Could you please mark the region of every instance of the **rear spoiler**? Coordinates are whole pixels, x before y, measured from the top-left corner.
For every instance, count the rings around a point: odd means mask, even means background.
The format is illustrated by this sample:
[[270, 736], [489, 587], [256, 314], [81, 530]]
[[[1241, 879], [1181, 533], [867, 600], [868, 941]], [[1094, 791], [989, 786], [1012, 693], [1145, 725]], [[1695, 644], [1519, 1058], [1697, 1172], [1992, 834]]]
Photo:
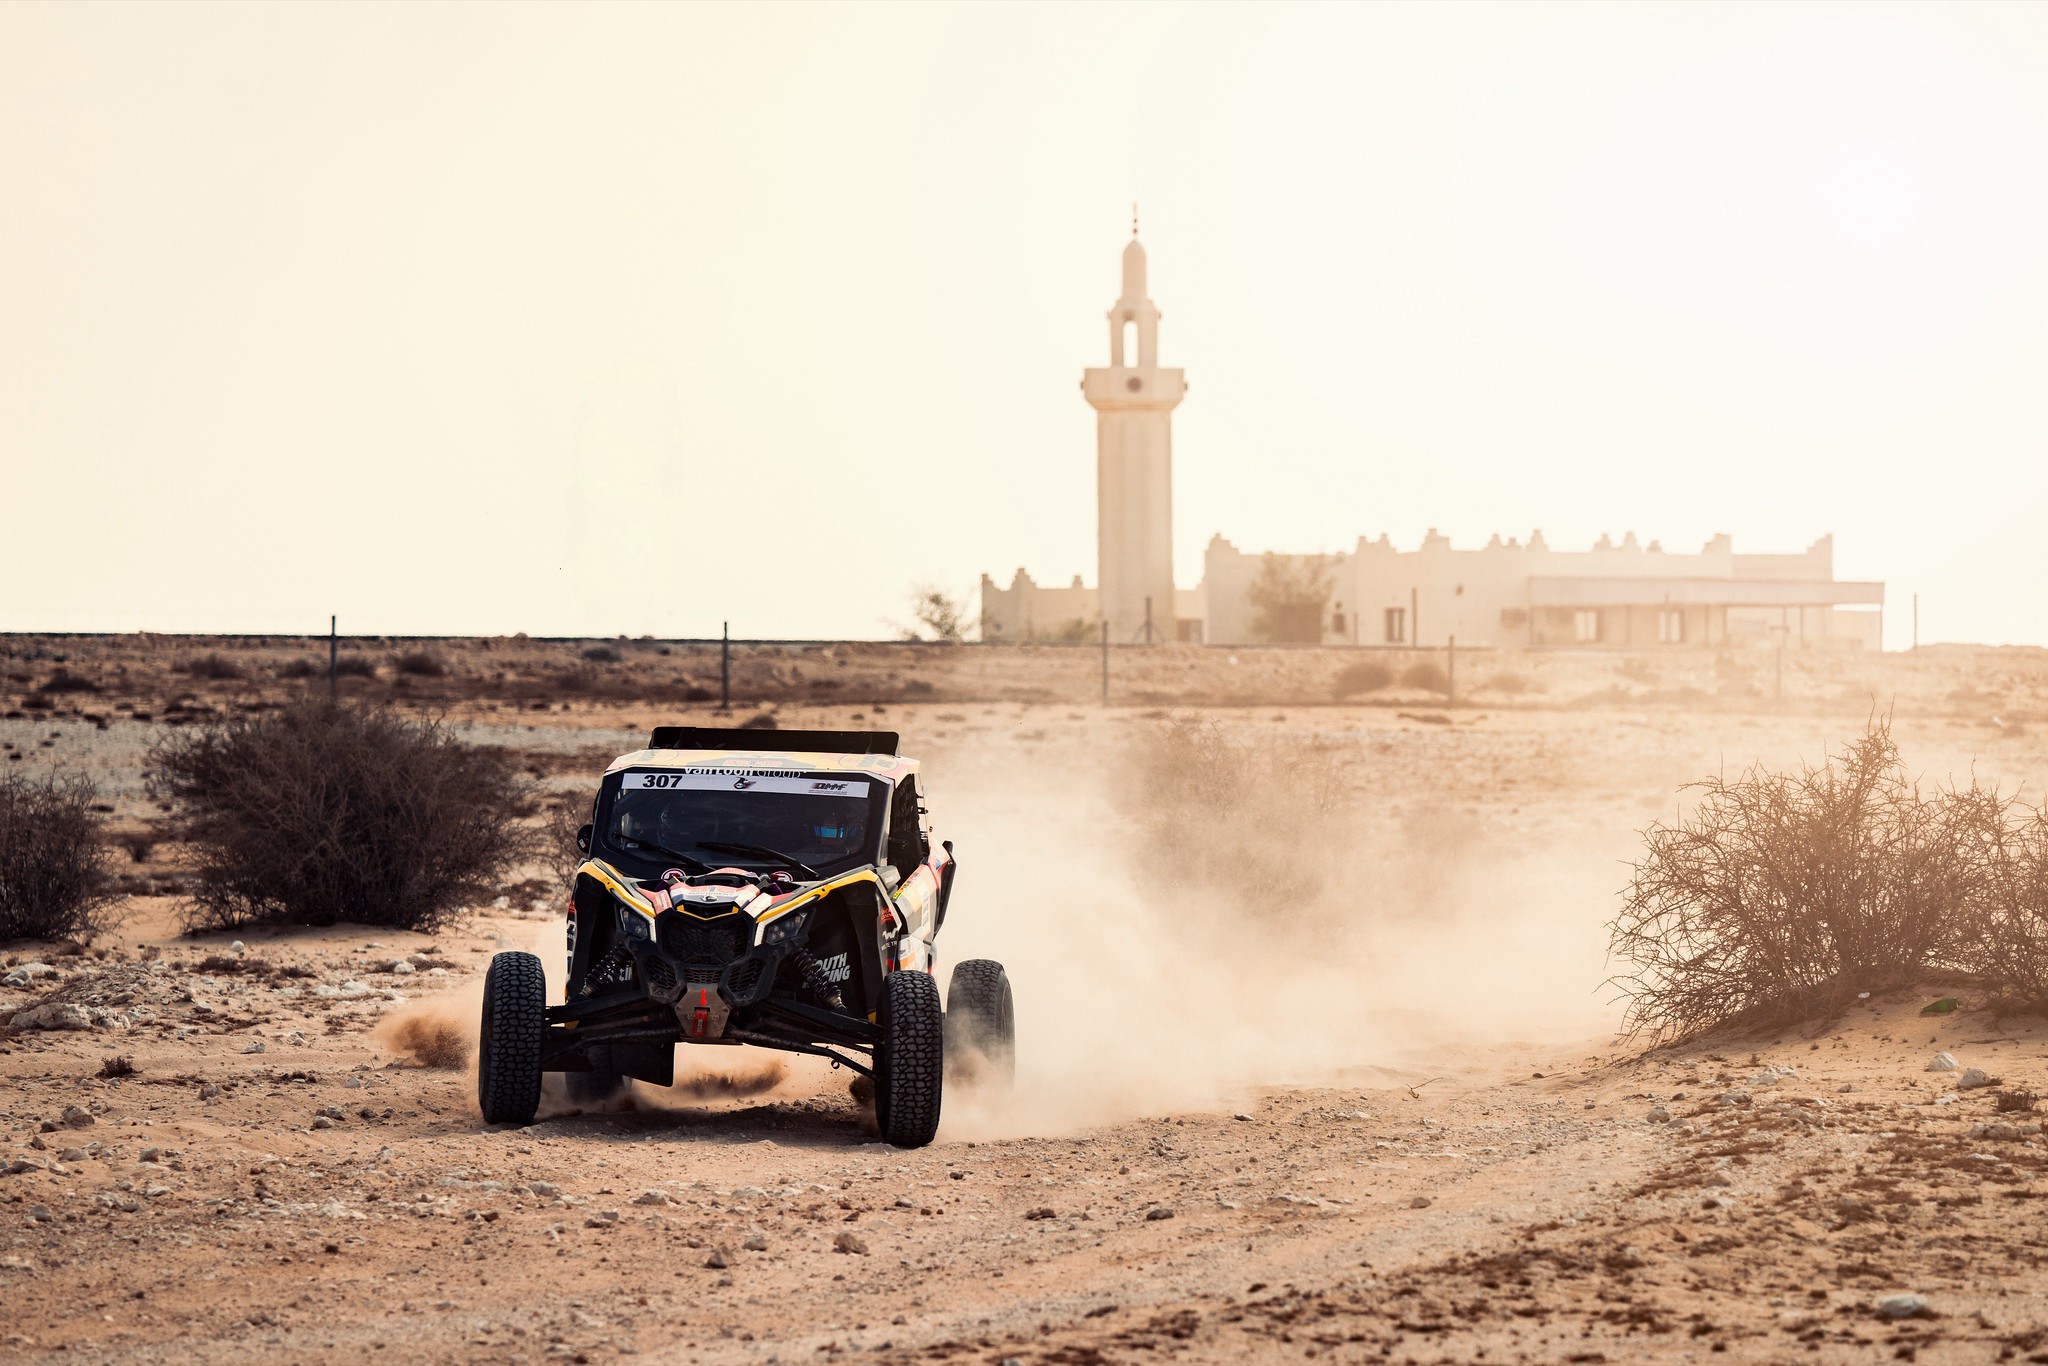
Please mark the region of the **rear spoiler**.
[[864, 755], [897, 755], [899, 734], [887, 731], [786, 730], [679, 725], [655, 727], [648, 748], [659, 750], [754, 750], [782, 752]]

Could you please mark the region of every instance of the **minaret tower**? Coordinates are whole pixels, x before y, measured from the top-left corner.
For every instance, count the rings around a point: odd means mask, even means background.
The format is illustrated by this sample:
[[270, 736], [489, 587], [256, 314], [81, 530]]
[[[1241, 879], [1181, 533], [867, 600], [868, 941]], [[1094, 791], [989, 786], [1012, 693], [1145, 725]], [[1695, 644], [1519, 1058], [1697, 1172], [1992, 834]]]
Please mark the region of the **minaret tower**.
[[1160, 369], [1156, 361], [1159, 312], [1146, 294], [1146, 253], [1138, 240], [1135, 210], [1132, 239], [1122, 253], [1122, 294], [1110, 310], [1110, 366], [1084, 370], [1083, 397], [1098, 413], [1098, 574], [1100, 611], [1114, 643], [1143, 643], [1156, 644], [1176, 639], [1171, 506], [1171, 414], [1187, 390], [1181, 369]]

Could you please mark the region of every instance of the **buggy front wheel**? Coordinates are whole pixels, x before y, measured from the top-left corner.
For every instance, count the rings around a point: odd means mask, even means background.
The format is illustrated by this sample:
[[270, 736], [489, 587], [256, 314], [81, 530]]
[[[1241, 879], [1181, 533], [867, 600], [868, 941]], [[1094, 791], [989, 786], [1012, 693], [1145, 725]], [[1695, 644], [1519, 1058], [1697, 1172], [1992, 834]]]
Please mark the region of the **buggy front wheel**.
[[545, 1034], [546, 986], [540, 959], [527, 952], [503, 952], [494, 956], [486, 975], [479, 1040], [478, 1103], [487, 1124], [529, 1124], [537, 1112], [541, 1088], [541, 1054]]
[[900, 970], [886, 975], [876, 1022], [881, 1035], [874, 1052], [875, 1115], [881, 1138], [896, 1147], [924, 1147], [934, 1139], [940, 1118], [944, 1069], [943, 1020], [937, 983], [931, 974], [913, 970]]

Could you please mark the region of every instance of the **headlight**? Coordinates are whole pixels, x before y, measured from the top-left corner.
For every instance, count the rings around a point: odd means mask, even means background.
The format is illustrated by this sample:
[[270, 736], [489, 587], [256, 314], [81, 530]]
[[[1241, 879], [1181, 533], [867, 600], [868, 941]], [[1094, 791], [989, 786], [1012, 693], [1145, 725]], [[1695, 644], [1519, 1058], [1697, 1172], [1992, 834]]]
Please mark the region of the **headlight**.
[[644, 940], [651, 938], [651, 927], [645, 916], [629, 908], [620, 907], [618, 912], [621, 931], [627, 936]]
[[810, 912], [808, 908], [785, 914], [766, 923], [761, 933], [760, 942], [765, 945], [788, 942], [800, 938], [806, 928]]

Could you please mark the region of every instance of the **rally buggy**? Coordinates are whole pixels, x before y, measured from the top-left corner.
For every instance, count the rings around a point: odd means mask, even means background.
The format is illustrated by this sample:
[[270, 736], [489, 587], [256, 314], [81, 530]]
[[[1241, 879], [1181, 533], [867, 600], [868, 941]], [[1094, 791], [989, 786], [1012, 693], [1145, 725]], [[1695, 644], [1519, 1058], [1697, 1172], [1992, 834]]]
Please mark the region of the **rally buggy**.
[[598, 786], [569, 905], [566, 1000], [550, 1006], [541, 961], [529, 952], [499, 952], [487, 972], [482, 1012], [477, 1095], [486, 1122], [525, 1124], [536, 1115], [544, 1072], [565, 1072], [571, 1098], [589, 1104], [625, 1087], [628, 1077], [668, 1086], [677, 1044], [750, 1045], [821, 1056], [870, 1078], [880, 1135], [898, 1147], [922, 1146], [935, 1137], [946, 1070], [1003, 1088], [1014, 1073], [1013, 1000], [1004, 968], [986, 959], [956, 965], [943, 1012], [935, 975], [934, 940], [946, 917], [957, 869], [950, 840], [934, 846], [926, 823], [918, 761], [898, 755], [895, 733], [737, 730], [676, 726], [656, 728], [647, 747], [614, 760]]

